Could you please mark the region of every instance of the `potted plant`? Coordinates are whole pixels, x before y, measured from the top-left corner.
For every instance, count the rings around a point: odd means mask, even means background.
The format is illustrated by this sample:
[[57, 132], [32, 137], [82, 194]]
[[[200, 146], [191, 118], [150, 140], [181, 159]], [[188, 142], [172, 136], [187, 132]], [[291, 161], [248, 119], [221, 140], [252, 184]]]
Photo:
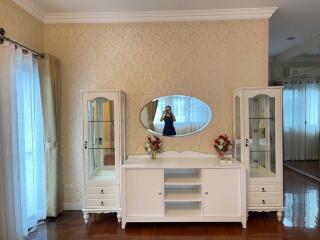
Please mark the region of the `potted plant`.
[[152, 159], [155, 160], [157, 156], [157, 153], [161, 151], [162, 147], [162, 142], [160, 138], [156, 136], [148, 136], [145, 145], [145, 151], [150, 154]]
[[224, 160], [225, 158], [225, 153], [232, 148], [230, 139], [226, 134], [222, 135], [221, 133], [214, 141], [214, 146], [215, 148], [218, 153], [220, 160]]

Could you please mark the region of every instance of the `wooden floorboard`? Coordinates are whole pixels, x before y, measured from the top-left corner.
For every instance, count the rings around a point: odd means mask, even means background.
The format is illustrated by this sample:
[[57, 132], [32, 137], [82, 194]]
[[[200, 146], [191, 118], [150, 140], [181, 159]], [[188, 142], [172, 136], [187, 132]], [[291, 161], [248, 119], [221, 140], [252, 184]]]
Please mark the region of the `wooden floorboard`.
[[291, 161], [293, 160], [289, 160], [284, 162], [285, 165], [294, 169], [296, 169], [307, 175], [308, 175], [317, 179], [320, 179], [320, 161], [318, 160], [299, 160]]
[[241, 223], [128, 223], [126, 229], [123, 231], [117, 221], [115, 214], [108, 214], [96, 215], [91, 218], [90, 224], [86, 226], [83, 221], [81, 211], [66, 211], [55, 219], [48, 219], [48, 222], [40, 227], [38, 231], [30, 235], [30, 240], [61, 239], [69, 240], [78, 239], [108, 239], [153, 240], [210, 240], [241, 240], [245, 239], [254, 240], [284, 240], [288, 239], [311, 240], [320, 240], [319, 209], [319, 196], [320, 184], [297, 174], [290, 170], [284, 169], [284, 201], [285, 205], [284, 216], [281, 222], [278, 222], [275, 213], [250, 213], [249, 216], [247, 229], [242, 229]]

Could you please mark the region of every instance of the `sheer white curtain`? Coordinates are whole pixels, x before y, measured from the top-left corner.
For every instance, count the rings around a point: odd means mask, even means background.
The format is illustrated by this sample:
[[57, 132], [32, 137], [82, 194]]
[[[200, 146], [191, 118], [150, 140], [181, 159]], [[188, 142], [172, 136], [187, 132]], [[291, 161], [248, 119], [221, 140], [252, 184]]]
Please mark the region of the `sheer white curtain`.
[[306, 88], [306, 159], [311, 160], [319, 160], [319, 155], [320, 147], [319, 149], [320, 139], [320, 81], [307, 81]]
[[37, 61], [30, 53], [25, 53], [19, 48], [15, 49], [14, 45], [5, 43], [0, 46], [0, 105], [1, 129], [0, 142], [2, 149], [0, 156], [3, 170], [1, 177], [4, 186], [3, 193], [5, 222], [7, 239], [24, 239], [28, 234], [28, 230], [36, 226], [39, 220], [46, 218], [45, 180], [44, 176], [45, 172], [44, 163], [44, 145], [43, 124]]
[[284, 144], [285, 160], [318, 160], [319, 158], [320, 119], [320, 86], [319, 81], [307, 79], [300, 79], [284, 83], [283, 98], [283, 103], [284, 119], [283, 123], [284, 131]]
[[164, 126], [164, 122], [160, 122], [160, 119], [164, 110], [166, 106], [171, 106], [171, 107], [176, 119], [176, 122], [174, 122], [174, 125], [177, 135], [187, 134], [202, 128], [207, 123], [211, 116], [211, 112], [209, 111], [207, 106], [197, 99], [192, 97], [178, 96], [171, 96], [160, 98], [158, 101], [157, 109], [153, 124], [156, 132], [161, 132]]

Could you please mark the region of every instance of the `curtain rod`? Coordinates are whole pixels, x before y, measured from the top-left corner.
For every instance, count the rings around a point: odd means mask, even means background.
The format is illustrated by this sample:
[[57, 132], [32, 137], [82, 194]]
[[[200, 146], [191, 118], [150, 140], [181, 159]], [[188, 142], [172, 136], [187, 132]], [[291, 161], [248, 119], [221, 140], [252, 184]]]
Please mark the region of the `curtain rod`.
[[25, 46], [14, 40], [10, 39], [10, 38], [5, 36], [5, 31], [4, 29], [0, 27], [0, 44], [1, 44], [5, 41], [7, 41], [19, 46], [24, 49], [31, 52], [35, 57], [38, 57], [43, 58], [44, 56], [44, 55], [36, 51], [31, 49], [31, 48]]

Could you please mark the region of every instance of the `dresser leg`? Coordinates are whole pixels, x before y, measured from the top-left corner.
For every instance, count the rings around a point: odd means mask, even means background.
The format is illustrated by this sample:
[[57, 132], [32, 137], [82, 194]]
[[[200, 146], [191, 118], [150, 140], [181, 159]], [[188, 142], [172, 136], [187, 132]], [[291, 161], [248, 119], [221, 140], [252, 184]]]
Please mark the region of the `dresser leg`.
[[117, 215], [118, 223], [120, 223], [122, 219], [121, 216], [121, 212], [119, 212], [121, 211], [117, 212]]
[[87, 211], [83, 211], [83, 216], [85, 224], [88, 224], [89, 220], [89, 213]]
[[277, 210], [277, 215], [278, 221], [281, 221], [282, 217], [282, 210]]
[[121, 224], [121, 228], [124, 229], [125, 229], [126, 225], [126, 220], [125, 222], [122, 218]]
[[247, 221], [245, 220], [243, 221], [242, 222], [242, 226], [243, 228], [247, 228]]

